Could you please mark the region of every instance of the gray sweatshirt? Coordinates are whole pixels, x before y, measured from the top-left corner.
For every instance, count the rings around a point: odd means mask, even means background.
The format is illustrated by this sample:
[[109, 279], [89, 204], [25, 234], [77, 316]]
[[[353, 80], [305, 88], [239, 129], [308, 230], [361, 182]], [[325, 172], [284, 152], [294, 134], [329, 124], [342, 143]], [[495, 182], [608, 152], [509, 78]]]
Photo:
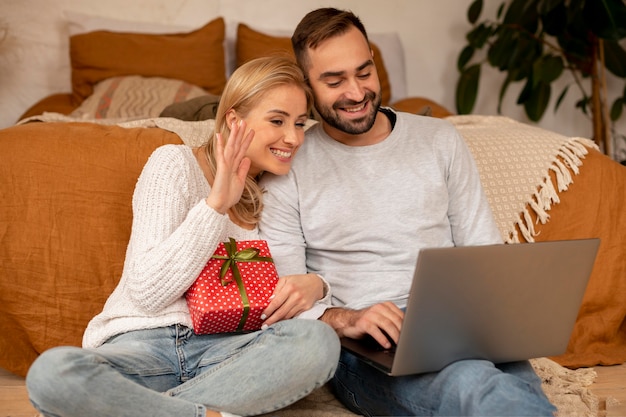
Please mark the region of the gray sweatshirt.
[[[331, 286], [333, 305], [358, 309], [383, 301], [392, 301], [401, 307], [405, 306], [417, 257], [420, 248], [503, 243], [485, 196], [473, 158], [465, 143], [452, 124], [445, 120], [396, 112], [397, 119], [390, 135], [382, 142], [369, 146], [346, 146], [329, 137], [318, 123], [307, 131], [305, 142], [297, 154], [290, 173], [285, 176], [264, 175], [261, 184], [266, 188], [265, 205], [260, 225], [260, 236], [267, 240], [280, 275], [313, 272], [322, 275]], [[319, 316], [329, 305], [321, 305], [308, 313]]]

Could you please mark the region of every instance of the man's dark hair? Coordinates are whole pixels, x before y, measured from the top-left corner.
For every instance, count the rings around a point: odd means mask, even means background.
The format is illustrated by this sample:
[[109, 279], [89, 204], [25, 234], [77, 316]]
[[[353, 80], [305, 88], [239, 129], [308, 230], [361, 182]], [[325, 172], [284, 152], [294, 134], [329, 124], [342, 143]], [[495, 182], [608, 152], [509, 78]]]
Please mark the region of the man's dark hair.
[[321, 8], [310, 12], [302, 19], [294, 31], [291, 40], [296, 59], [299, 65], [307, 75], [309, 65], [308, 58], [308, 49], [315, 49], [319, 44], [328, 39], [345, 33], [352, 27], [356, 27], [364, 36], [369, 43], [368, 37], [364, 26], [359, 18], [350, 11], [345, 11], [334, 8]]

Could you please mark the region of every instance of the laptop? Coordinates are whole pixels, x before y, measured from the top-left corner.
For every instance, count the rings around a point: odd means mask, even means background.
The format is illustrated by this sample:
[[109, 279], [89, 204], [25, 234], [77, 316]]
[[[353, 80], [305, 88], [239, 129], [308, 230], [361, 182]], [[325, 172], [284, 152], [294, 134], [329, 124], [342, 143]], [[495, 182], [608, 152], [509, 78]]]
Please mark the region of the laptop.
[[485, 359], [495, 363], [501, 363], [563, 354], [566, 350], [595, 260], [600, 241], [596, 239], [575, 240], [463, 247], [431, 248], [420, 250], [398, 343], [393, 349], [385, 350], [370, 337], [370, 342], [342, 337], [342, 347], [389, 375], [396, 376], [438, 371], [453, 362], [464, 359]]

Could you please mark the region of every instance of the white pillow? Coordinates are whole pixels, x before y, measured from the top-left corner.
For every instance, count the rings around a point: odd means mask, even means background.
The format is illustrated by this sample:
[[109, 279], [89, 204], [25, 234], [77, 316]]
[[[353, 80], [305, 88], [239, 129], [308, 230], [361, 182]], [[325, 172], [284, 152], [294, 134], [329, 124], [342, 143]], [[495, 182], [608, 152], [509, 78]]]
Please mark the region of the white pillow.
[[408, 93], [405, 58], [403, 46], [400, 38], [398, 34], [394, 32], [388, 32], [386, 33], [376, 33], [368, 34], [369, 40], [378, 46], [382, 54], [384, 63], [388, 74], [391, 86], [391, 103], [407, 97]]
[[192, 27], [157, 23], [130, 21], [91, 15], [73, 11], [65, 10], [63, 14], [67, 22], [69, 34], [70, 36], [95, 31], [104, 30], [114, 32], [140, 33], [153, 34], [168, 34], [186, 32], [196, 29]]

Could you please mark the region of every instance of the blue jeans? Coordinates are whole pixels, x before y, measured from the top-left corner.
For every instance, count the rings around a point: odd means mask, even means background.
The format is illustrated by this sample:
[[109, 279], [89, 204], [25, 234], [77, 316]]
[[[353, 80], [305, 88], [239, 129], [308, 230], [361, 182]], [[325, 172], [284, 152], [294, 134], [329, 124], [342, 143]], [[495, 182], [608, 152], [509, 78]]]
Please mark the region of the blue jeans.
[[295, 402], [326, 382], [332, 377], [336, 368], [340, 350], [338, 338], [333, 330], [321, 321], [293, 319], [279, 322], [262, 331], [243, 334], [196, 335], [191, 329], [178, 325], [155, 329], [135, 331], [115, 336], [98, 348], [58, 347], [44, 352], [31, 366], [26, 381], [31, 402], [43, 415], [70, 417], [124, 416], [177, 417], [204, 417], [207, 409], [246, 415], [253, 415], [274, 411]]
[[345, 406], [356, 413], [367, 416], [545, 416], [552, 416], [556, 409], [548, 400], [541, 388], [541, 381], [528, 361], [496, 365], [490, 362], [481, 360], [466, 360], [455, 362], [437, 373], [395, 377], [388, 376], [347, 352], [342, 351], [339, 364], [335, 376], [331, 381], [331, 385], [337, 396]]

